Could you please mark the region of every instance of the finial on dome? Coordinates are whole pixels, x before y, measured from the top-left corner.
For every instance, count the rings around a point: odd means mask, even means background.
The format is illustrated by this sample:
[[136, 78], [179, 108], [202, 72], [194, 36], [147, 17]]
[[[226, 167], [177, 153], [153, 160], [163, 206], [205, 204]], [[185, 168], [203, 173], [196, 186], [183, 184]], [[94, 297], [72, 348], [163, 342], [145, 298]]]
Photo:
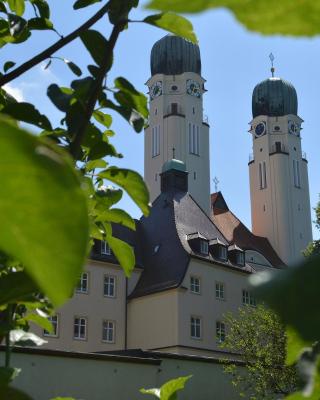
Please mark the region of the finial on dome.
[[273, 63], [275, 58], [272, 52], [271, 52], [269, 56], [271, 63], [271, 69], [272, 77], [274, 77], [275, 68], [274, 67]]
[[172, 158], [175, 159], [175, 149], [173, 146], [172, 150], [173, 156]]

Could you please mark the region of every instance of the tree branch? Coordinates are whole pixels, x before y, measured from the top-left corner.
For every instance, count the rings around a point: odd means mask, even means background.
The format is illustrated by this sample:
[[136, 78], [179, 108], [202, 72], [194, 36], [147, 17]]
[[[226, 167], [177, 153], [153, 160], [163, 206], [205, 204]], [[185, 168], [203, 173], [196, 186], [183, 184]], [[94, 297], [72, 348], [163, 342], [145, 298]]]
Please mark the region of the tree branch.
[[88, 29], [104, 16], [108, 12], [109, 6], [109, 1], [94, 15], [82, 25], [68, 35], [59, 40], [51, 46], [15, 69], [11, 71], [11, 72], [0, 77], [0, 87], [13, 80], [21, 75], [36, 65], [48, 58], [57, 51], [62, 48], [69, 43], [76, 39], [82, 33]]

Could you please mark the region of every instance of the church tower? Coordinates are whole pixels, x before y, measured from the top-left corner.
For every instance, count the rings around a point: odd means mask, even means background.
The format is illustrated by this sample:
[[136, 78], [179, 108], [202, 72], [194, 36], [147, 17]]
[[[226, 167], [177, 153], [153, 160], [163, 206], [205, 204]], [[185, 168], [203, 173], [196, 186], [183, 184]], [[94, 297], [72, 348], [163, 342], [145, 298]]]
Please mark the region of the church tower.
[[252, 228], [253, 233], [257, 235], [267, 237], [283, 262], [289, 265], [293, 264], [302, 259], [302, 252], [312, 239], [311, 218], [306, 154], [301, 149], [301, 125], [303, 121], [297, 114], [298, 106], [296, 90], [290, 83], [280, 78], [274, 77], [274, 69], [272, 68], [272, 77], [258, 84], [254, 89], [252, 99], [252, 110], [253, 118], [250, 131], [253, 141], [253, 153], [249, 162], [251, 202]]
[[151, 77], [147, 82], [150, 98], [150, 110], [149, 125], [145, 131], [145, 158], [144, 173], [152, 201], [160, 194], [160, 176], [163, 164], [172, 159], [176, 158], [185, 162], [188, 172], [188, 184], [189, 192], [208, 215], [210, 211], [209, 133], [209, 126], [203, 115], [203, 108], [204, 80], [201, 76], [201, 63], [199, 47], [191, 42], [177, 36], [167, 35], [154, 44], [151, 53]]

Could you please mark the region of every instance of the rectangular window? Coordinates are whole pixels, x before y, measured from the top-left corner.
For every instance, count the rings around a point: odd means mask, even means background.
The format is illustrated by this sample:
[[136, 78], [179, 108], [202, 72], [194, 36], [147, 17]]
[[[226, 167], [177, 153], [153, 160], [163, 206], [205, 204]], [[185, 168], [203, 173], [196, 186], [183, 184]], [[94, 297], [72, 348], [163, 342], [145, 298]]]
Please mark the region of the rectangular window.
[[236, 258], [236, 260], [237, 264], [242, 265], [244, 265], [245, 262], [244, 253], [240, 251], [237, 251]]
[[219, 258], [222, 260], [227, 260], [227, 248], [224, 246], [220, 245], [219, 247], [218, 254]]
[[103, 321], [102, 339], [104, 342], [113, 343], [115, 342], [115, 322], [113, 321], [107, 320]]
[[189, 153], [191, 154], [200, 155], [200, 130], [199, 126], [189, 123]]
[[171, 106], [171, 113], [176, 115], [177, 113], [178, 115], [178, 104], [176, 103], [172, 103]]
[[190, 321], [191, 325], [191, 338], [196, 339], [201, 339], [201, 318], [192, 316]]
[[190, 278], [190, 290], [193, 294], [194, 293], [200, 294], [200, 278], [192, 276]]
[[216, 299], [225, 299], [225, 297], [224, 284], [220, 282], [216, 282], [215, 287]]
[[107, 255], [111, 255], [111, 250], [109, 246], [106, 241], [101, 241], [101, 254]]
[[208, 255], [209, 248], [208, 243], [206, 240], [200, 240], [200, 253], [205, 254], [203, 255]]
[[114, 276], [106, 275], [104, 277], [104, 296], [109, 297], [115, 297], [115, 291], [116, 281]]
[[155, 157], [159, 155], [160, 153], [160, 125], [152, 128], [152, 157]]
[[87, 337], [87, 319], [84, 317], [75, 317], [74, 320], [74, 339], [81, 340], [85, 340]]
[[295, 187], [300, 188], [300, 168], [299, 161], [297, 160], [293, 160], [293, 167], [294, 185]]
[[55, 316], [50, 316], [48, 317], [48, 321], [51, 322], [52, 326], [52, 332], [50, 332], [46, 330], [43, 331], [43, 335], [45, 336], [52, 337], [58, 337], [58, 315], [53, 315]]
[[216, 338], [219, 343], [224, 342], [225, 340], [225, 324], [219, 321], [217, 321], [216, 324]]
[[252, 294], [252, 293], [246, 290], [242, 290], [242, 301], [243, 305], [257, 306], [256, 305], [256, 300]]
[[266, 166], [266, 162], [264, 161], [259, 163], [259, 185], [260, 189], [265, 189], [267, 186], [267, 181]]
[[89, 277], [87, 272], [83, 272], [85, 273], [82, 273], [78, 282], [78, 284], [76, 290], [77, 293], [88, 293], [88, 283]]

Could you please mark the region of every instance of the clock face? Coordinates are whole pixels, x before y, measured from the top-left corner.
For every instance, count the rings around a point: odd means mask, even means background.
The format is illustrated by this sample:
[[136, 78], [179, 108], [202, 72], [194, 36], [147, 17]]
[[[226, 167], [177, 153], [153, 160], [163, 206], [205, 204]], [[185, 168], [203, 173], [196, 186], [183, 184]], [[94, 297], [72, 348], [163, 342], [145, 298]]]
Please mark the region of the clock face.
[[255, 134], [256, 137], [259, 137], [265, 134], [266, 130], [266, 124], [264, 121], [259, 123], [255, 126], [254, 130]]
[[289, 120], [288, 123], [288, 129], [290, 134], [294, 134], [298, 136], [299, 136], [299, 128], [298, 124], [297, 124], [293, 121]]
[[162, 93], [162, 81], [156, 81], [150, 88], [150, 96], [151, 100], [161, 95]]
[[188, 79], [186, 83], [187, 91], [188, 94], [199, 98], [201, 97], [201, 93], [200, 84], [197, 82], [191, 79]]

